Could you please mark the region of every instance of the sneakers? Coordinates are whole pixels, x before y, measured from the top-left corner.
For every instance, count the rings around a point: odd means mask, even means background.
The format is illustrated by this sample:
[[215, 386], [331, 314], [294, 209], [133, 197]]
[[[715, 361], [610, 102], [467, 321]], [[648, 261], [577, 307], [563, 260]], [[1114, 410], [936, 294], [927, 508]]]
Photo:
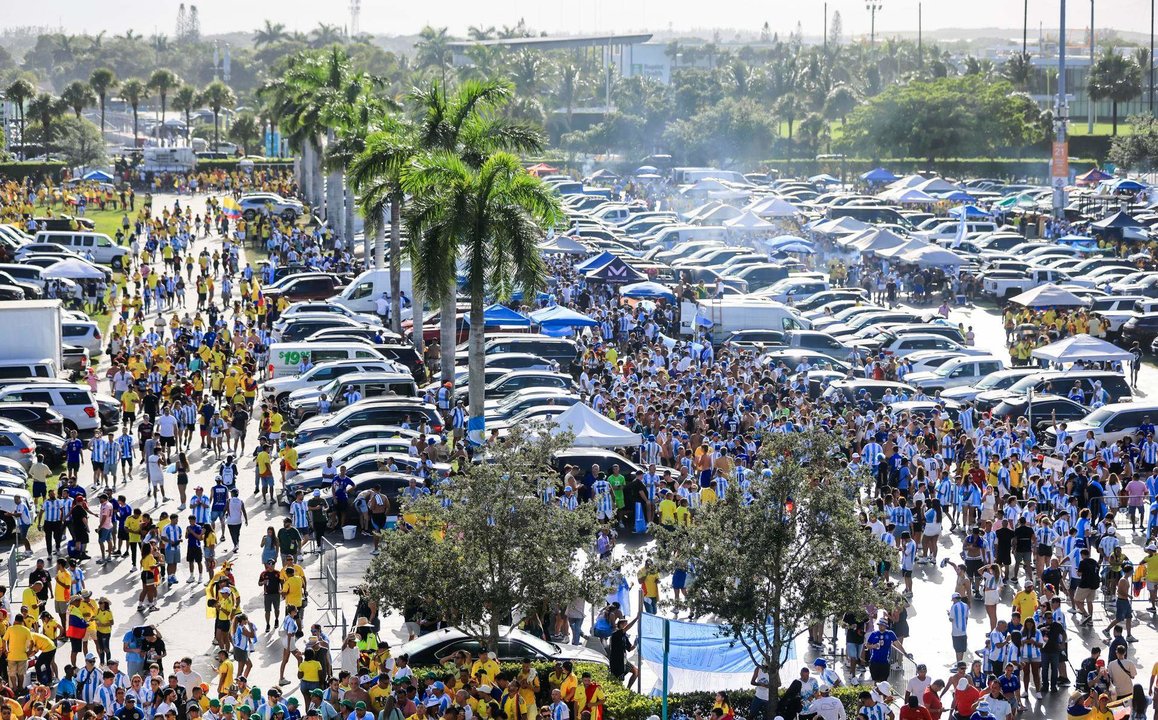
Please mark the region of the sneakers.
[[1128, 642], [1133, 643], [1138, 642], [1138, 639], [1134, 636], [1129, 634], [1126, 638]]
[[194, 578], [191, 576], [190, 575], [187, 579], [186, 583], [192, 583], [194, 582]]

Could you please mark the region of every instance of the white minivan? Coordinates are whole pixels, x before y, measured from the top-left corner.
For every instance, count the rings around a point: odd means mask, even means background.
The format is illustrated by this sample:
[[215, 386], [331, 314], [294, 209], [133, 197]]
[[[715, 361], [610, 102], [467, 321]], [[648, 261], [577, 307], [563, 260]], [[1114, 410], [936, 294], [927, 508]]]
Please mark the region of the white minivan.
[[54, 243], [70, 249], [80, 255], [87, 257], [91, 254], [92, 260], [97, 263], [110, 265], [114, 269], [120, 270], [126, 264], [130, 252], [128, 248], [116, 245], [108, 235], [101, 233], [86, 231], [39, 231], [34, 238], [36, 243]]
[[384, 358], [369, 345], [357, 343], [339, 342], [288, 342], [286, 343], [274, 343], [270, 346], [269, 363], [272, 369], [271, 378], [278, 378], [296, 375], [303, 361], [308, 361], [311, 365], [340, 360], [383, 360]]

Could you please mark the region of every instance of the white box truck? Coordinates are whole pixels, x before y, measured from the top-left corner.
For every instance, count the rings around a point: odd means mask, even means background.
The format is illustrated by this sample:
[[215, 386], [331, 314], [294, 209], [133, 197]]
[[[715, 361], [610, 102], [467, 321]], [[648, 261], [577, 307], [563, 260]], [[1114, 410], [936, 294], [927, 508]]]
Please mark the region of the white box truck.
[[49, 358], [53, 361], [58, 371], [62, 368], [62, 349], [63, 343], [62, 328], [63, 310], [60, 300], [0, 301], [0, 362], [23, 361], [38, 362]]
[[770, 330], [781, 331], [797, 329], [811, 329], [811, 323], [785, 304], [753, 296], [728, 296], [718, 299], [705, 299], [695, 302], [681, 301], [680, 330], [682, 335], [693, 335], [697, 329], [708, 329], [720, 342], [732, 332], [740, 330]]

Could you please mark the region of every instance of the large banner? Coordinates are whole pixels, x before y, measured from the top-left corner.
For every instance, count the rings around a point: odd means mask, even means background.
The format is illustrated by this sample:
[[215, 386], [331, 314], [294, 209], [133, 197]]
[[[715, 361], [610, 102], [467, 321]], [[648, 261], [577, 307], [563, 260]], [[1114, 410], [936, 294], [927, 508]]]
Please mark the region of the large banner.
[[[745, 689], [751, 687], [750, 681], [755, 665], [743, 645], [724, 633], [719, 625], [670, 620], [644, 612], [641, 620], [640, 643], [642, 690], [643, 694], [660, 695], [663, 689], [662, 676], [664, 661], [664, 623], [668, 623], [667, 661], [668, 667], [668, 693]], [[790, 644], [781, 660], [790, 666], [782, 669], [781, 677], [795, 677], [799, 670], [794, 645]]]

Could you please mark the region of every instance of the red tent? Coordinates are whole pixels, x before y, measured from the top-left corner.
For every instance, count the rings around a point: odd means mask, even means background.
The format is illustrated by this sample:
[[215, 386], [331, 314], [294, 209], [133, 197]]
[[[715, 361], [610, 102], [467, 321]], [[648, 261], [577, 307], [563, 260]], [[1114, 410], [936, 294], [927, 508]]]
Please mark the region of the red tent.
[[1111, 179], [1113, 176], [1095, 167], [1084, 174], [1076, 177], [1075, 182], [1079, 185], [1096, 185], [1104, 180]]
[[537, 176], [540, 176], [548, 174], [554, 174], [558, 172], [558, 169], [547, 164], [543, 163], [538, 163], [527, 168], [527, 171]]

